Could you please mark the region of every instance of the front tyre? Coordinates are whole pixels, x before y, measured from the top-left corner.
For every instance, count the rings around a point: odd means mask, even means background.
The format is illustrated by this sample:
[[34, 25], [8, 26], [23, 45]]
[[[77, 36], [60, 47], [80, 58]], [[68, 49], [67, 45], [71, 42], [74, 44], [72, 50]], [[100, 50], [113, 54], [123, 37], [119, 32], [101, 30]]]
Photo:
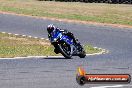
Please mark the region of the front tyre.
[[58, 46], [60, 50], [60, 53], [66, 58], [71, 59], [72, 55], [69, 53], [71, 53], [70, 50], [71, 52], [70, 48], [71, 50], [70, 46], [66, 45], [63, 45], [63, 43], [59, 44]]

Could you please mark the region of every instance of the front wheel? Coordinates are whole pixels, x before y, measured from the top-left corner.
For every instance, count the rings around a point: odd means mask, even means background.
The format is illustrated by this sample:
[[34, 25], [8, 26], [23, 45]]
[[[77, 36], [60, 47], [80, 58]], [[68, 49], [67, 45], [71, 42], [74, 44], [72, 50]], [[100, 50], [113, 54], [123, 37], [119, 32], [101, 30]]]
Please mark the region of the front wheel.
[[71, 47], [68, 45], [64, 43], [62, 43], [58, 45], [59, 49], [60, 49], [60, 53], [66, 58], [71, 59], [72, 55], [71, 54]]

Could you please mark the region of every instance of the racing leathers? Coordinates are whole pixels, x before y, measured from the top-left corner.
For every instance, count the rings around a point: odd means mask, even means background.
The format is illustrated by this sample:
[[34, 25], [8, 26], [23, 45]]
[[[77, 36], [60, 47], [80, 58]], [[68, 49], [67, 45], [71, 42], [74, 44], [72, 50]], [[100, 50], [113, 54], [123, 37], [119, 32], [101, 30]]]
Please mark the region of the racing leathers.
[[[55, 30], [62, 32], [62, 34], [66, 35], [73, 39], [74, 44], [76, 45], [77, 43], [77, 38], [76, 40], [72, 32], [69, 31], [65, 29], [56, 28], [54, 31], [57, 31]], [[48, 35], [49, 40], [52, 35], [51, 34], [51, 33], [49, 34]]]

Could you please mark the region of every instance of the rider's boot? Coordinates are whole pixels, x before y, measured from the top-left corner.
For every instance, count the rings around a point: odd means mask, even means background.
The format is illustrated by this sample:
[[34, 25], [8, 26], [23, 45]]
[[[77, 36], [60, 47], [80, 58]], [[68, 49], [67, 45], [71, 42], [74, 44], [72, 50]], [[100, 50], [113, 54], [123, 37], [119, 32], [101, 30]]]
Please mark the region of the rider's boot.
[[59, 52], [55, 47], [54, 51], [57, 55]]

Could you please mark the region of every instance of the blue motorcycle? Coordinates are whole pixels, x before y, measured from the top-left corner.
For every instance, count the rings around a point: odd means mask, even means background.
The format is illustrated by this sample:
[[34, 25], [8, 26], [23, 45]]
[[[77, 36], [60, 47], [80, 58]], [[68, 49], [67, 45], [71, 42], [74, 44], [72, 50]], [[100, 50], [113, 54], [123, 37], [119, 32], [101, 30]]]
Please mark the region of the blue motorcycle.
[[86, 55], [85, 51], [80, 43], [77, 45], [74, 44], [73, 39], [66, 35], [62, 34], [62, 32], [55, 30], [57, 31], [54, 31], [50, 34], [52, 35], [50, 39], [49, 39], [51, 43], [55, 48], [54, 52], [57, 54], [60, 53], [66, 58], [71, 58], [73, 56], [79, 56], [80, 58], [84, 58]]

